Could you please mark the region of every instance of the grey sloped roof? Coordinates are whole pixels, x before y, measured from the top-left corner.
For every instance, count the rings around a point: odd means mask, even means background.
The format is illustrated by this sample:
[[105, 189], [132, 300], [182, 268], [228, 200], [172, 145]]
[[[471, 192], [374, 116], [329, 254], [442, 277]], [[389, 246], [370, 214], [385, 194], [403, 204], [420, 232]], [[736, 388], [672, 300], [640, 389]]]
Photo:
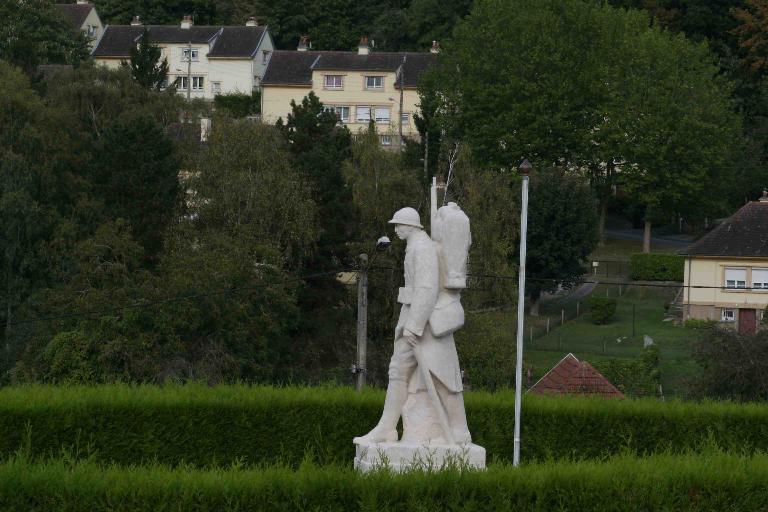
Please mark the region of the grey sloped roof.
[[193, 26], [188, 29], [183, 29], [179, 26], [169, 26], [153, 25], [141, 26], [119, 25], [108, 25], [93, 53], [93, 57], [128, 57], [132, 46], [136, 44], [146, 27], [151, 43], [182, 43], [203, 44], [207, 43], [216, 37], [215, 43], [208, 55], [212, 57], [250, 57], [256, 51], [266, 29], [262, 26], [256, 27]]
[[71, 20], [73, 26], [76, 30], [80, 30], [86, 19], [94, 7], [92, 4], [55, 4], [55, 7], [66, 17]]
[[755, 201], [746, 204], [729, 218], [688, 248], [683, 254], [695, 256], [757, 257], [768, 257], [768, 202], [759, 202]]
[[437, 55], [430, 53], [413, 53], [409, 52], [383, 53], [371, 53], [367, 55], [360, 55], [356, 52], [324, 51], [276, 51], [272, 57], [261, 84], [268, 85], [311, 85], [312, 70], [347, 71], [378, 71], [395, 72], [403, 64], [404, 78], [403, 84], [405, 88], [416, 87], [419, 79], [427, 69], [437, 63]]
[[266, 71], [261, 83], [263, 85], [302, 85], [311, 86], [312, 69], [312, 65], [316, 59], [318, 59], [321, 52], [308, 51], [304, 52], [294, 51], [275, 51], [271, 57]]
[[265, 32], [265, 27], [261, 26], [244, 26], [238, 27], [232, 26], [230, 27], [222, 27], [222, 31], [208, 55], [208, 57], [251, 57], [256, 50]]

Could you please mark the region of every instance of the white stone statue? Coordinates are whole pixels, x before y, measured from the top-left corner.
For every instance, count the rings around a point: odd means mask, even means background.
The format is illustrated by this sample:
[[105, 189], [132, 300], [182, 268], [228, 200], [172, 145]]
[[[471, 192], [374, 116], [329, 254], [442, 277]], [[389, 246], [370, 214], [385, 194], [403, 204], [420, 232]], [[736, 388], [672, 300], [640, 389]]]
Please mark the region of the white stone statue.
[[[395, 470], [400, 470], [415, 464], [441, 465], [448, 460], [478, 467], [485, 466], [485, 450], [471, 443], [464, 407], [461, 374], [453, 334], [464, 324], [464, 314], [460, 301], [460, 290], [466, 287], [466, 262], [471, 239], [468, 218], [454, 202], [439, 209], [433, 231], [434, 240], [424, 233], [417, 210], [404, 208], [395, 213], [389, 223], [394, 224], [397, 236], [407, 242], [404, 264], [405, 284], [398, 292], [398, 302], [402, 304], [399, 320], [395, 330], [394, 352], [389, 367], [389, 381], [383, 413], [377, 425], [366, 435], [352, 440], [357, 446], [356, 468], [367, 470], [385, 463]], [[399, 442], [396, 428], [401, 415], [403, 419], [403, 436]]]

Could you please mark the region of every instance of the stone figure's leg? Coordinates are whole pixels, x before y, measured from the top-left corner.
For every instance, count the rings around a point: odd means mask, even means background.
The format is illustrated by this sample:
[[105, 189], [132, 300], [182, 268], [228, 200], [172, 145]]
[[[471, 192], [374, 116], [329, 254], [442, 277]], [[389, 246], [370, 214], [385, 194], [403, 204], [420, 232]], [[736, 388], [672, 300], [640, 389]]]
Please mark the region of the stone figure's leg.
[[442, 385], [440, 391], [441, 398], [445, 407], [455, 442], [461, 444], [471, 442], [471, 435], [468, 428], [462, 392], [455, 393], [450, 391]]
[[412, 347], [406, 342], [401, 340], [396, 342], [389, 368], [389, 380], [384, 407], [381, 418], [375, 428], [364, 436], [355, 438], [352, 442], [359, 443], [390, 442], [398, 441], [396, 427], [402, 413], [402, 409], [408, 395], [407, 385], [408, 381], [416, 366], [416, 362]]

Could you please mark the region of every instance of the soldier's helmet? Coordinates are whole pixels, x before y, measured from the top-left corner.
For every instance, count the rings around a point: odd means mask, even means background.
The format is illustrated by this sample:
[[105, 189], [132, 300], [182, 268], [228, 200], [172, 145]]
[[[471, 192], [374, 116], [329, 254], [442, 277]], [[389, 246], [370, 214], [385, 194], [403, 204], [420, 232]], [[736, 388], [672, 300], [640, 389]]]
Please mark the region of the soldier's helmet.
[[397, 224], [417, 227], [424, 229], [420, 222], [420, 218], [418, 212], [414, 208], [406, 207], [399, 210], [394, 214], [392, 219], [387, 223], [392, 224]]

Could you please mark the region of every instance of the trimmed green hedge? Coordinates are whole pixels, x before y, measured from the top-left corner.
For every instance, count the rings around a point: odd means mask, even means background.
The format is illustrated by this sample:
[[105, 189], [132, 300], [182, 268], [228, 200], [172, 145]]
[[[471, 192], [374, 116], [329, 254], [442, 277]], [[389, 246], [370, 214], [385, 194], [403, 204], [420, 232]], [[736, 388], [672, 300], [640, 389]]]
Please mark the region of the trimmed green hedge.
[[[285, 388], [189, 385], [174, 387], [128, 386], [113, 385], [97, 387], [18, 387], [0, 389], [0, 460], [26, 446], [31, 456], [55, 456], [65, 450], [81, 457], [89, 454], [97, 461], [128, 465], [155, 461], [172, 465], [188, 463], [201, 467], [226, 466], [235, 462], [250, 465], [281, 463], [296, 466], [307, 457], [320, 464], [348, 464], [354, 456], [352, 438], [368, 431], [377, 422], [383, 403], [383, 392], [374, 390], [359, 394], [348, 388]], [[604, 458], [630, 449], [641, 455], [671, 451], [696, 450], [713, 440], [726, 451], [745, 453], [768, 449], [768, 405], [663, 401], [651, 399], [615, 400], [526, 396], [523, 403], [522, 430], [522, 458], [526, 461], [577, 458]], [[508, 391], [497, 393], [467, 393], [466, 400], [469, 424], [475, 441], [487, 449], [490, 462], [511, 461], [513, 445], [514, 392]]]
[[684, 279], [684, 257], [672, 254], [666, 254], [650, 253], [648, 254], [633, 254], [631, 257], [631, 270], [630, 277], [634, 280], [661, 281], [677, 281], [682, 282]]
[[160, 466], [103, 469], [91, 462], [71, 464], [58, 460], [35, 465], [20, 457], [0, 466], [0, 503], [3, 509], [19, 512], [52, 510], [73, 512], [99, 510], [122, 511], [297, 511], [314, 510], [353, 511], [516, 511], [535, 510], [624, 511], [628, 510], [765, 511], [768, 482], [768, 457], [764, 455], [749, 458], [715, 453], [704, 456], [659, 456], [639, 460], [627, 456], [603, 462], [555, 463], [517, 467], [495, 466], [484, 472], [468, 471], [420, 472], [398, 475], [381, 472], [360, 476], [349, 467], [319, 467], [307, 465], [294, 472], [284, 468], [268, 468], [257, 470], [234, 469], [203, 471], [187, 468], [171, 469]]

